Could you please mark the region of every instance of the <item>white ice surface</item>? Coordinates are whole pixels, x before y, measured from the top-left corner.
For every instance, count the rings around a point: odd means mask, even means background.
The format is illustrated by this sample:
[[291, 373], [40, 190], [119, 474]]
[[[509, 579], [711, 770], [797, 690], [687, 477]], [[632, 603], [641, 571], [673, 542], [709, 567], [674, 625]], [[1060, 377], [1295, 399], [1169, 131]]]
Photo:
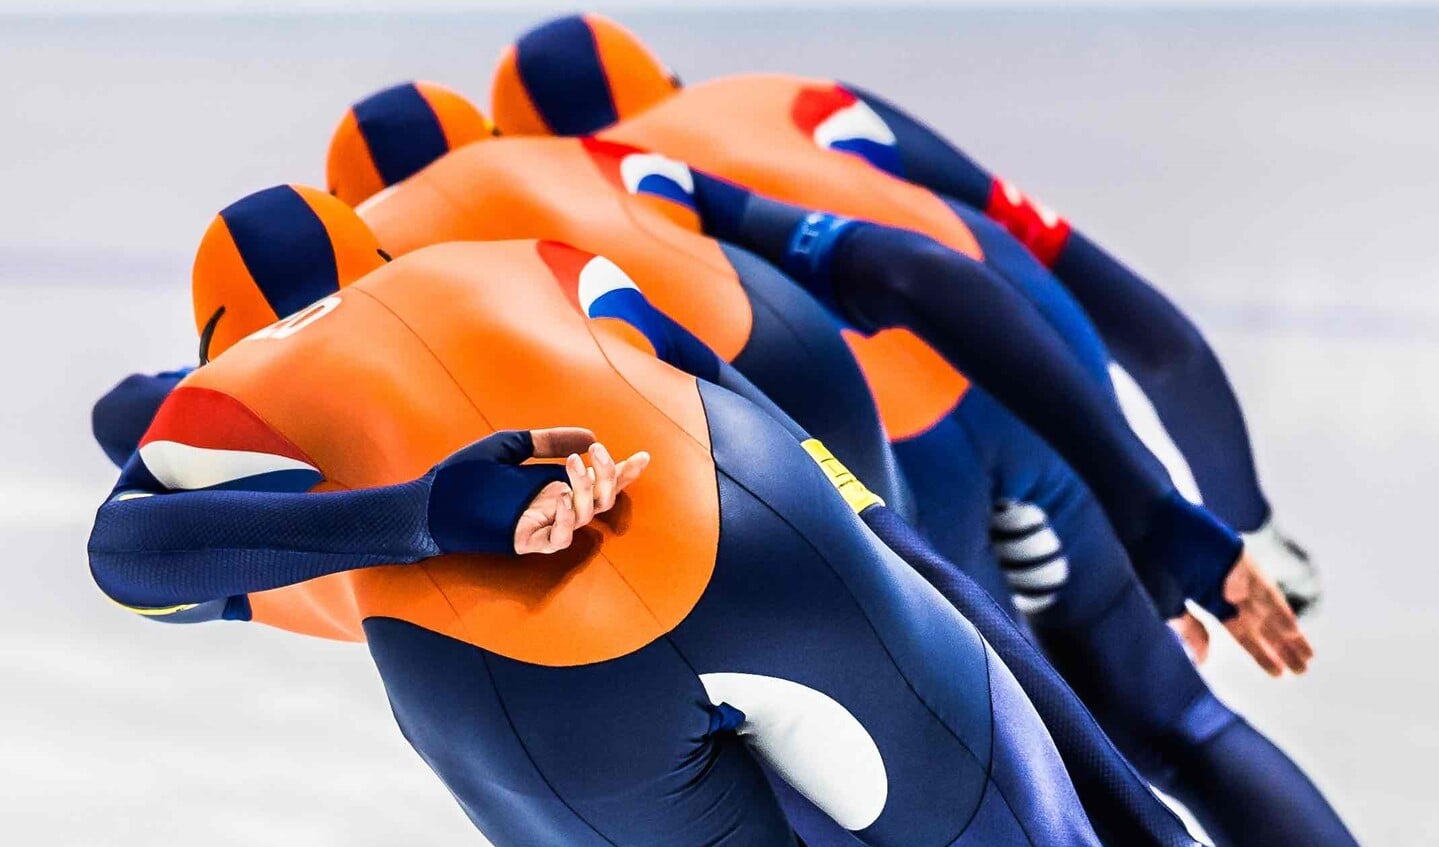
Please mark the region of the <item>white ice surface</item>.
[[[1257, 438], [1261, 468], [1283, 524], [1312, 548], [1325, 570], [1330, 596], [1312, 631], [1320, 656], [1308, 678], [1271, 683], [1221, 644], [1210, 674], [1221, 693], [1304, 762], [1368, 844], [1418, 847], [1439, 842], [1435, 644], [1434, 482], [1439, 463], [1439, 280], [1435, 210], [1439, 15], [1416, 13], [778, 13], [630, 16], [689, 80], [746, 68], [784, 69], [853, 79], [932, 119], [979, 158], [1075, 220], [1153, 276], [1200, 321], [1230, 367]], [[492, 59], [524, 15], [457, 18], [7, 21], [0, 28], [0, 547], [0, 811], [5, 843], [45, 845], [362, 845], [476, 843], [464, 816], [398, 735], [364, 651], [236, 625], [171, 628], [131, 618], [106, 603], [89, 583], [83, 548], [91, 514], [114, 478], [88, 433], [88, 404], [126, 372], [176, 366], [194, 357], [186, 288], [190, 253], [210, 214], [242, 193], [280, 180], [320, 181], [326, 137], [347, 102], [377, 86], [415, 76], [438, 79], [483, 98]]]

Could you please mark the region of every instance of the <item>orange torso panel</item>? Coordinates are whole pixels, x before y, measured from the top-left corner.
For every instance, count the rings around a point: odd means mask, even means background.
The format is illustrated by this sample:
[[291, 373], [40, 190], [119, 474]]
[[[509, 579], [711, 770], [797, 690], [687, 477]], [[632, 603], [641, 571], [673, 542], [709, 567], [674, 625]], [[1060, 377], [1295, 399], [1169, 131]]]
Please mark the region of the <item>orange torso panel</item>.
[[[605, 139], [653, 150], [777, 199], [807, 207], [921, 232], [966, 255], [982, 259], [982, 253], [972, 233], [937, 194], [890, 175], [849, 154], [823, 148], [800, 125], [796, 116], [808, 92], [834, 89], [834, 82], [773, 74], [735, 75], [685, 87], [654, 107], [600, 134]], [[847, 336], [865, 370], [891, 438], [902, 438], [922, 432], [955, 406], [967, 388], [968, 382], [932, 349], [906, 330], [885, 330], [868, 339], [853, 333]]]
[[397, 260], [343, 291], [330, 311], [287, 337], [251, 337], [190, 376], [185, 384], [220, 390], [242, 402], [310, 458], [331, 487], [356, 488], [413, 480], [454, 451], [496, 430], [563, 425], [589, 426], [620, 456], [645, 448], [655, 457], [649, 471], [627, 493], [628, 502], [584, 531], [570, 551], [546, 557], [445, 556], [417, 564], [371, 567], [251, 596], [256, 621], [331, 637], [363, 638], [358, 623], [369, 616], [395, 617], [516, 659], [550, 666], [597, 662], [633, 651], [676, 626], [696, 604], [712, 573], [718, 540], [718, 501], [705, 417], [693, 379], [597, 331], [571, 306], [556, 279], [564, 263], [548, 262], [536, 242], [441, 245]]
[[608, 258], [624, 269], [653, 303], [712, 347], [721, 357], [732, 361], [748, 340], [753, 320], [748, 299], [717, 243], [682, 224], [685, 210], [673, 203], [636, 196], [627, 191], [620, 171], [622, 154], [573, 139], [501, 138], [459, 148], [358, 209], [388, 251], [396, 255], [443, 241], [530, 238], [557, 240]]

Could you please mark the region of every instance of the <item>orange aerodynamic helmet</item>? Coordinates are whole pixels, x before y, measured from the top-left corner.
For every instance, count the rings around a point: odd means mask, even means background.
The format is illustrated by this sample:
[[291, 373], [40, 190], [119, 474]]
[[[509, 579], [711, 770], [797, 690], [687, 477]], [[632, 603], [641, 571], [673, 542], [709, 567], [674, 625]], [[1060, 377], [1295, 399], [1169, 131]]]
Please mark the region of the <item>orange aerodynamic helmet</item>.
[[526, 32], [502, 53], [492, 81], [491, 106], [497, 127], [506, 135], [590, 135], [656, 104], [680, 86], [677, 78], [633, 33], [612, 20], [594, 13], [555, 18]]
[[200, 360], [202, 365], [251, 333], [300, 310], [383, 265], [387, 259], [372, 231], [347, 204], [318, 189], [303, 186], [281, 185], [251, 194], [223, 209], [210, 224], [201, 241], [193, 266], [192, 289], [196, 327], [200, 334]]
[[420, 81], [404, 83], [379, 91], [354, 104], [344, 116], [332, 136], [327, 157], [327, 181], [330, 192], [352, 206], [415, 173], [452, 149], [494, 136], [494, 126], [465, 96], [437, 83]]

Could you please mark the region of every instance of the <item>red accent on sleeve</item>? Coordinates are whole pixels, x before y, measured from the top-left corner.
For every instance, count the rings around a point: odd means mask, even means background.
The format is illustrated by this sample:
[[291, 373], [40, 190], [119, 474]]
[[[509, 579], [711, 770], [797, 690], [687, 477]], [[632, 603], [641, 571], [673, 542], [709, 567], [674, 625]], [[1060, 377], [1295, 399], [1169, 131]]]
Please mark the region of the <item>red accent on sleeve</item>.
[[576, 308], [581, 309], [578, 294], [579, 277], [583, 268], [595, 255], [560, 242], [552, 241], [540, 241], [537, 245], [537, 251], [542, 261], [548, 266], [567, 297]]
[[314, 465], [313, 461], [295, 444], [280, 434], [244, 404], [227, 394], [213, 389], [181, 385], [166, 399], [140, 443], [141, 447], [155, 441], [172, 441], [200, 448], [255, 452], [281, 456]]
[[805, 87], [796, 97], [791, 107], [791, 116], [796, 125], [808, 136], [812, 136], [818, 126], [836, 112], [857, 102], [856, 96], [838, 85], [831, 85], [822, 87]]
[[985, 214], [1002, 225], [1046, 266], [1053, 266], [1065, 244], [1071, 229], [1067, 221], [1021, 192], [1011, 184], [996, 177], [993, 182]]

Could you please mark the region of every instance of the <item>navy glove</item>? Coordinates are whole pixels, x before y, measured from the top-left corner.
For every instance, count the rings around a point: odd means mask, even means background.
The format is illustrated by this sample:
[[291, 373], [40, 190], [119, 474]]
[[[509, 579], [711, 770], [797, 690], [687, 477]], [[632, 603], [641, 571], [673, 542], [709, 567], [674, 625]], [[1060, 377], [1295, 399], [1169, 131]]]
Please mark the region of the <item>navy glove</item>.
[[520, 464], [534, 456], [535, 450], [531, 434], [527, 429], [498, 432], [454, 453], [426, 474], [431, 484], [427, 509], [429, 532], [442, 553], [481, 553], [515, 555], [514, 538], [517, 523], [527, 506], [543, 488], [555, 481], [568, 482], [564, 465], [542, 464]]

